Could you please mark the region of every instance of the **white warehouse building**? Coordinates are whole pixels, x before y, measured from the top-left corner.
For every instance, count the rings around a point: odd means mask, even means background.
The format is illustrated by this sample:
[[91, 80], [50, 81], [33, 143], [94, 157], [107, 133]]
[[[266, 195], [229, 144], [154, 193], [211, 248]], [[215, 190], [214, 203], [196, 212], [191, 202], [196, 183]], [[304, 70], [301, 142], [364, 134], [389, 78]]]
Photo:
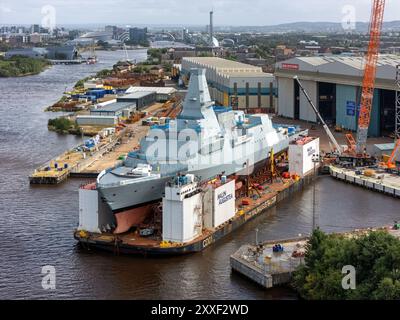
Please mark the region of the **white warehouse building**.
[[147, 92], [151, 91], [156, 93], [156, 101], [159, 102], [164, 102], [169, 100], [174, 97], [177, 91], [175, 88], [171, 87], [148, 87], [132, 86], [126, 90], [125, 94], [140, 92]]
[[181, 76], [186, 84], [190, 76], [190, 70], [194, 68], [202, 68], [206, 69], [206, 77], [209, 87], [211, 97], [218, 105], [227, 106], [231, 106], [235, 109], [265, 109], [257, 111], [265, 111], [274, 107], [274, 77], [272, 74], [263, 72], [261, 67], [254, 66], [216, 57], [183, 57], [182, 62]]
[[[316, 116], [293, 77], [298, 76], [303, 86], [324, 118], [327, 122], [349, 130], [356, 131], [360, 105], [360, 101], [364, 71], [364, 58], [348, 56], [325, 56], [323, 57], [298, 57], [277, 63], [275, 73], [278, 89], [278, 98], [277, 111], [278, 115], [290, 118], [316, 122]], [[400, 64], [400, 57], [395, 55], [380, 55], [378, 60], [377, 67], [375, 87], [369, 132], [369, 136], [384, 136], [391, 135], [395, 129], [395, 96], [397, 88], [396, 81], [396, 66]]]

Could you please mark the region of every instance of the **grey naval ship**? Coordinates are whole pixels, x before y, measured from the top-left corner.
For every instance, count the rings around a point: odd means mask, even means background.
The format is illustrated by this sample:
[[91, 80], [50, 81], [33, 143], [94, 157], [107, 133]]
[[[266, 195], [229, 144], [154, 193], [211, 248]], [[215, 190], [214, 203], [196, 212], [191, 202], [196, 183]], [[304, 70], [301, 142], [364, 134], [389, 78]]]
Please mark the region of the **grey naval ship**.
[[242, 111], [216, 106], [211, 100], [206, 80], [204, 69], [192, 69], [187, 93], [180, 113], [175, 120], [170, 120], [165, 126], [153, 126], [146, 137], [141, 140], [139, 149], [128, 154], [123, 166], [110, 170], [104, 171], [98, 176], [96, 186], [101, 198], [110, 208], [116, 217], [117, 227], [115, 233], [125, 232], [132, 226], [140, 224], [146, 217], [154, 204], [162, 198], [166, 183], [176, 176], [182, 174], [191, 173], [198, 177], [200, 181], [207, 181], [219, 175], [247, 174], [256, 165], [264, 162], [269, 158], [271, 150], [278, 153], [288, 148], [290, 140], [294, 138], [284, 127], [274, 127], [270, 118], [267, 114], [246, 114]]

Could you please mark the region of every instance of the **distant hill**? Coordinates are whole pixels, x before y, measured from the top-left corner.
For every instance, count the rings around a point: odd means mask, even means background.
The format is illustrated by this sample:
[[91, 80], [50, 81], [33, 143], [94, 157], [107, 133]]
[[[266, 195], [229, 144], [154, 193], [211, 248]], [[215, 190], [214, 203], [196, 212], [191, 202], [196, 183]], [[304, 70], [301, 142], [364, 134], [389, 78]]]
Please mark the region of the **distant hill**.
[[[276, 25], [266, 26], [254, 26], [228, 27], [232, 31], [242, 31], [265, 32], [320, 32], [328, 32], [326, 33], [335, 32], [342, 32], [344, 31], [341, 23], [329, 22], [295, 22], [293, 23], [288, 23]], [[400, 21], [391, 21], [383, 23], [383, 31], [400, 31]], [[368, 32], [369, 23], [365, 22], [356, 22], [356, 32]]]

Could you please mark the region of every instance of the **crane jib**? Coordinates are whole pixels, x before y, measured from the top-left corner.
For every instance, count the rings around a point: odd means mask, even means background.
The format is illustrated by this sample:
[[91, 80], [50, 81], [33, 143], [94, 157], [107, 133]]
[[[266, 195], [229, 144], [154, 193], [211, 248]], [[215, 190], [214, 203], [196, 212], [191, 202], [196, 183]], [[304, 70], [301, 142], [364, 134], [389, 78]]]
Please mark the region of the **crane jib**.
[[363, 81], [362, 84], [362, 94], [360, 110], [358, 122], [356, 152], [360, 154], [365, 152], [368, 134], [368, 129], [370, 122], [373, 99], [373, 94], [375, 85], [376, 67], [379, 52], [380, 42], [380, 37], [382, 28], [385, 0], [374, 0], [373, 3], [371, 18], [369, 29], [370, 35], [368, 50], [366, 56], [366, 61]]

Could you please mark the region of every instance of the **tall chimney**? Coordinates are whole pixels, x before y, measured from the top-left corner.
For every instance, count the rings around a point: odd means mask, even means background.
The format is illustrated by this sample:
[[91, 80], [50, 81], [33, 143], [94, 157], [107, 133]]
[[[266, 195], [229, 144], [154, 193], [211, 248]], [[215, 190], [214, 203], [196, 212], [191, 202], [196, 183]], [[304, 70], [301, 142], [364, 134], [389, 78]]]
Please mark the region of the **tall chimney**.
[[212, 48], [213, 46], [213, 11], [210, 11], [210, 23], [209, 28], [210, 40], [210, 44]]

